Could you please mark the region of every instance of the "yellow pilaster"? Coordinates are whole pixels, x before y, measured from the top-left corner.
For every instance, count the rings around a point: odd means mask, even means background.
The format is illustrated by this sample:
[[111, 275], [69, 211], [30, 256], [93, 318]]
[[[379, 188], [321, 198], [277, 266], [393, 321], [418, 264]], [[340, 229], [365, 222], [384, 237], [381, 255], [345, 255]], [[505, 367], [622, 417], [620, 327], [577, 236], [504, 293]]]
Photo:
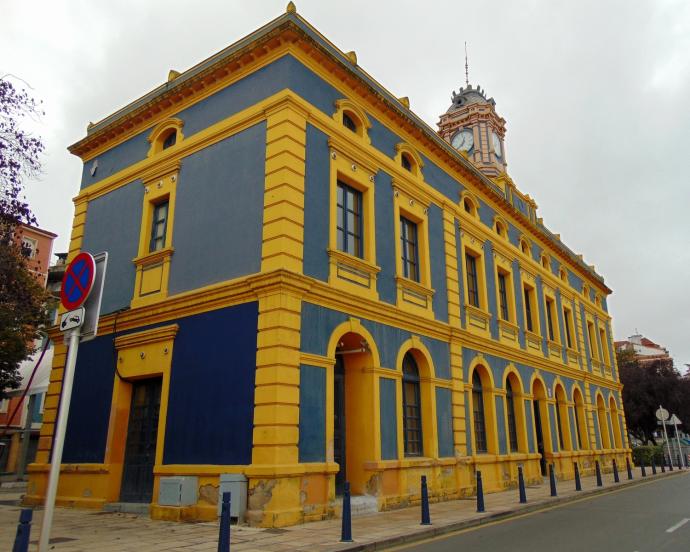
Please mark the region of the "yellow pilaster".
[[282, 269], [302, 273], [304, 226], [304, 190], [306, 146], [306, 124], [307, 114], [292, 101], [288, 98], [268, 111], [267, 120], [263, 239], [261, 272]]

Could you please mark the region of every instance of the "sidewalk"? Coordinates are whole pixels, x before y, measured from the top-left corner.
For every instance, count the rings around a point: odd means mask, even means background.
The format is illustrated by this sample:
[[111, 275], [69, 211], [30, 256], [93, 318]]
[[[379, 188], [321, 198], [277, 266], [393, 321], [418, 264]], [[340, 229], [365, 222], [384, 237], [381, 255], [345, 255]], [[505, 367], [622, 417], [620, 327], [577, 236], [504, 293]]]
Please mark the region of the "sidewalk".
[[[420, 507], [416, 507], [355, 517], [352, 525], [353, 543], [340, 543], [341, 519], [336, 519], [280, 529], [266, 529], [232, 526], [232, 552], [257, 552], [375, 550], [427, 538], [492, 521], [664, 477], [683, 475], [690, 472], [676, 470], [651, 477], [650, 469], [644, 480], [638, 467], [631, 482], [624, 469], [620, 474], [621, 483], [614, 483], [612, 474], [603, 474], [604, 487], [597, 488], [594, 476], [582, 478], [583, 492], [575, 492], [573, 480], [558, 482], [558, 498], [551, 497], [547, 478], [544, 485], [526, 487], [528, 504], [519, 505], [517, 489], [485, 495], [486, 513], [477, 514], [475, 498], [430, 504], [432, 526], [420, 526]], [[217, 551], [218, 523], [176, 523], [151, 520], [146, 516], [58, 508], [55, 513], [50, 549], [59, 552], [147, 552], [180, 552]], [[0, 550], [12, 550], [20, 508], [12, 503], [22, 496], [16, 489], [1, 489], [0, 494]], [[31, 535], [34, 545], [29, 550], [35, 550], [43, 511], [35, 510]]]

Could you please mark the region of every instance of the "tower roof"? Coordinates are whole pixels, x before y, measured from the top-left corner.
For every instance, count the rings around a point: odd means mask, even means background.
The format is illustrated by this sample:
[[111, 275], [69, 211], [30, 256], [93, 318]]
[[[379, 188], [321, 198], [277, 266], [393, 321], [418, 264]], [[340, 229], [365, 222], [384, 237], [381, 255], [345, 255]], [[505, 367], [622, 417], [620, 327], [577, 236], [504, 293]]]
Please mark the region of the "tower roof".
[[461, 87], [457, 94], [454, 90], [451, 97], [452, 102], [453, 102], [446, 112], [450, 113], [470, 104], [488, 104], [495, 106], [496, 101], [492, 98], [487, 99], [485, 92], [478, 84], [474, 89], [470, 83], [464, 88]]

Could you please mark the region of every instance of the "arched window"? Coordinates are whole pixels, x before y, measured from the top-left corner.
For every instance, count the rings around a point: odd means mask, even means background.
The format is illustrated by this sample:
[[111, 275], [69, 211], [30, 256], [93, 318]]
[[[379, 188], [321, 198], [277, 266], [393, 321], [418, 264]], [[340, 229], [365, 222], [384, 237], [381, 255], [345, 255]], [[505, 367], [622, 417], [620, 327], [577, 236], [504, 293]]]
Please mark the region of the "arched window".
[[550, 271], [550, 263], [549, 258], [548, 256], [544, 254], [541, 258], [541, 263], [544, 269], [547, 269], [545, 270]]
[[619, 449], [623, 448], [622, 435], [620, 421], [618, 413], [617, 406], [613, 397], [611, 396], [609, 400], [609, 407], [610, 415], [612, 423], [613, 437], [613, 444], [615, 448]]
[[531, 249], [529, 244], [527, 240], [523, 238], [523, 239], [520, 240], [520, 249], [522, 253], [529, 257], [531, 257]]
[[559, 446], [561, 451], [571, 448], [570, 439], [570, 432], [567, 424], [569, 419], [568, 414], [568, 406], [567, 408], [565, 393], [562, 386], [558, 385], [555, 392], [556, 400], [556, 412], [559, 441]]
[[601, 445], [603, 449], [610, 449], [611, 445], [610, 434], [609, 434], [607, 414], [603, 399], [600, 394], [597, 399], [597, 418], [599, 427], [599, 431], [601, 439]]
[[565, 269], [561, 268], [559, 272], [559, 276], [562, 281], [567, 282], [567, 274]]
[[409, 155], [408, 155], [404, 153], [401, 156], [401, 164], [404, 169], [412, 173], [412, 169], [413, 165], [411, 160], [410, 159]]
[[403, 416], [404, 448], [405, 456], [423, 456], [423, 451], [421, 412], [421, 402], [419, 370], [416, 362], [411, 352], [407, 352], [403, 359]]
[[163, 151], [164, 150], [175, 145], [177, 138], [177, 130], [173, 130], [167, 134], [163, 140], [162, 147]]
[[184, 140], [184, 136], [182, 130], [184, 123], [181, 119], [175, 118], [171, 118], [163, 121], [156, 126], [151, 132], [147, 139], [151, 145], [147, 155], [150, 157], [180, 143]]
[[588, 440], [586, 430], [586, 421], [584, 409], [584, 405], [581, 392], [577, 388], [573, 392], [573, 398], [575, 405], [575, 419], [577, 438], [576, 443], [579, 450], [590, 448], [587, 446]]
[[348, 112], [343, 112], [342, 119], [343, 125], [351, 131], [356, 134], [358, 133], [358, 125], [356, 122], [354, 117]]
[[512, 384], [509, 377], [506, 382], [506, 398], [507, 414], [508, 426], [509, 446], [511, 452], [518, 452], [518, 443], [516, 417], [514, 395]]
[[475, 371], [472, 378], [472, 400], [474, 423], [475, 443], [476, 453], [488, 453], [487, 441], [483, 393], [483, 389], [481, 379], [477, 371]]

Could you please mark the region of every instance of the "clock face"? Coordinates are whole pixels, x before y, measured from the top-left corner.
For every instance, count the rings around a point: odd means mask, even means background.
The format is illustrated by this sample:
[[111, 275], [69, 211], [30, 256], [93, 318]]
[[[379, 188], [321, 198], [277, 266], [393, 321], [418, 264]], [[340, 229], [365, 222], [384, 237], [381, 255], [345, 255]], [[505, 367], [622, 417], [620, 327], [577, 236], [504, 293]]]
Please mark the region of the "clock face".
[[473, 134], [472, 130], [468, 129], [463, 129], [454, 134], [451, 140], [451, 145], [456, 149], [462, 151], [467, 151], [471, 150], [474, 144]]
[[500, 139], [497, 133], [493, 132], [492, 135], [492, 141], [494, 149], [496, 156], [501, 157], [502, 157], [502, 151]]

